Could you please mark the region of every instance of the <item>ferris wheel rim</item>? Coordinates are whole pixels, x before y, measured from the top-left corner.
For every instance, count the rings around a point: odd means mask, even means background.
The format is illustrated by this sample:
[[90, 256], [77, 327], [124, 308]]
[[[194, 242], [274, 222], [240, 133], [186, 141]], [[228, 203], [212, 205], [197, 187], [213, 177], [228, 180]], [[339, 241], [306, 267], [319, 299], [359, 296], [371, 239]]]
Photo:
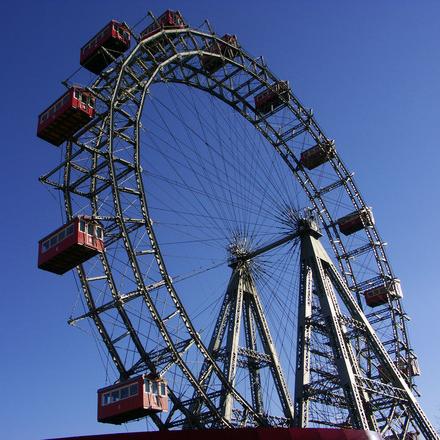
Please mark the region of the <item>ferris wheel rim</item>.
[[[298, 159], [295, 160], [297, 168], [291, 170], [307, 194], [311, 202], [315, 207], [322, 221], [335, 255], [339, 264], [344, 260], [348, 268], [350, 268], [350, 259], [344, 246], [342, 238], [336, 228], [336, 222], [327, 210], [318, 188], [313, 185], [311, 187], [315, 195], [311, 193], [310, 188], [303, 183], [307, 180], [313, 184], [313, 179], [311, 179], [306, 170], [300, 168]], [[154, 236], [154, 227], [148, 214], [148, 207], [139, 164], [137, 162], [136, 177], [146, 211], [144, 219], [146, 228], [148, 232], [158, 265], [164, 268], [164, 280], [168, 289], [174, 289], [160, 251], [160, 246]], [[145, 46], [164, 35], [170, 35], [177, 34], [190, 37], [192, 33], [206, 39], [220, 41], [219, 37], [190, 29], [184, 30], [169, 30], [163, 31], [139, 43], [132, 51], [120, 67], [119, 82], [124, 71], [130, 60], [135, 57], [137, 51], [142, 51]], [[359, 208], [365, 208], [366, 206], [350, 175], [336, 152], [335, 157], [330, 160], [335, 172], [339, 172], [342, 185], [349, 194], [355, 198]], [[370, 243], [380, 243], [380, 246], [372, 245], [375, 257], [378, 262], [378, 267], [382, 268], [385, 262], [385, 268], [389, 270], [388, 276], [392, 277], [391, 267], [388, 262], [380, 239], [375, 226], [364, 228]], [[155, 75], [151, 76], [150, 80], [144, 87], [143, 98], [155, 76], [160, 73], [161, 69], [175, 60], [180, 61], [186, 57], [197, 56], [211, 53], [201, 50], [180, 53], [174, 55], [172, 60], [167, 59], [157, 67]], [[112, 152], [112, 136], [113, 130], [110, 128], [109, 134], [110, 144], [109, 152], [110, 156], [109, 167], [114, 165], [114, 158]], [[328, 141], [312, 117], [306, 117], [324, 140]], [[111, 114], [116, 105], [115, 99], [118, 87], [116, 84], [109, 112]], [[239, 65], [235, 59], [227, 59], [228, 63], [245, 69], [245, 65]], [[268, 79], [276, 79], [276, 77], [263, 65]], [[246, 59], [252, 59], [243, 51], [240, 47], [240, 56]], [[292, 97], [303, 111], [307, 112], [292, 93]], [[68, 202], [66, 201], [66, 210], [69, 216], [73, 215], [71, 207], [67, 207]], [[88, 285], [84, 272], [82, 272], [82, 285]], [[138, 113], [137, 123], [142, 112], [143, 100]], [[290, 103], [284, 103], [294, 114], [294, 109]], [[290, 151], [287, 145], [283, 145], [288, 153], [294, 157], [294, 153]], [[116, 183], [113, 188], [116, 197], [119, 189]], [[120, 215], [121, 227], [124, 227], [124, 218]], [[271, 82], [267, 80], [261, 85], [270, 86]], [[136, 148], [139, 149], [139, 139], [136, 139]], [[298, 173], [304, 176], [303, 181], [299, 179]], [[356, 279], [353, 273], [349, 276], [354, 280]], [[194, 329], [194, 338], [198, 338]], [[66, 200], [71, 196], [66, 193]], [[111, 115], [110, 117], [109, 128], [111, 125]], [[344, 277], [348, 274], [343, 271]], [[377, 252], [378, 247], [381, 255]], [[352, 285], [356, 286], [355, 280]], [[127, 243], [126, 248], [130, 247]], [[190, 84], [186, 85], [195, 86]]]

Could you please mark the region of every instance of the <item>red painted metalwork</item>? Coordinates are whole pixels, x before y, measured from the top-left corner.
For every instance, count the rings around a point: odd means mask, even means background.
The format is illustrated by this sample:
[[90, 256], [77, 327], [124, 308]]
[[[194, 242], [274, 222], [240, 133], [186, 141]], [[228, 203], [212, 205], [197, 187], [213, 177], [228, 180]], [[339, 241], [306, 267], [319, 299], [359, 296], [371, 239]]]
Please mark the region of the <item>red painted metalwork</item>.
[[[126, 25], [115, 20], [112, 20], [82, 47], [80, 51], [80, 64], [91, 72], [98, 74], [106, 67], [113, 62], [114, 58], [118, 57], [130, 47], [130, 34]], [[103, 49], [109, 51], [110, 55], [106, 53]]]
[[379, 286], [377, 286], [364, 292], [365, 299], [368, 306], [372, 307], [376, 307], [387, 303], [389, 297], [402, 298], [403, 296], [399, 279], [395, 279], [390, 282]]
[[302, 152], [301, 154], [300, 161], [303, 166], [310, 170], [315, 168], [321, 165], [329, 160], [329, 158], [334, 157], [335, 153], [332, 143], [326, 143], [321, 145], [317, 145]]
[[164, 29], [174, 29], [185, 28], [186, 24], [180, 12], [176, 11], [167, 10], [158, 18], [140, 33], [141, 39], [145, 39]]
[[156, 413], [168, 411], [168, 399], [167, 386], [165, 380], [159, 378], [155, 378], [149, 375], [144, 374], [124, 382], [115, 384], [98, 390], [98, 421], [103, 423], [120, 424]]
[[78, 216], [39, 241], [38, 264], [38, 268], [57, 274], [62, 274], [93, 257], [104, 250], [103, 233], [103, 229], [99, 223], [85, 216]]
[[[222, 429], [169, 431], [147, 432], [113, 434], [84, 436], [64, 438], [64, 440], [205, 440], [208, 438], [211, 440], [223, 440], [226, 438], [229, 440], [382, 440], [380, 434], [371, 431], [344, 429], [320, 428], [239, 428], [237, 429]], [[54, 440], [63, 440], [61, 439], [51, 439]]]
[[366, 304], [371, 307], [376, 307], [387, 303], [388, 301], [389, 292], [386, 286], [380, 286], [369, 290], [364, 293]]
[[[238, 50], [234, 48], [239, 46], [235, 35], [225, 34], [221, 39], [221, 41], [215, 41], [208, 46], [207, 46], [205, 50], [212, 53], [221, 55], [228, 58], [232, 59], [238, 54]], [[213, 73], [226, 64], [226, 62], [223, 58], [219, 57], [211, 56], [206, 54], [201, 57], [201, 64], [204, 70], [209, 73]]]
[[91, 93], [80, 87], [72, 87], [60, 98], [39, 115], [38, 121], [37, 136], [51, 143], [56, 146], [58, 146], [70, 137], [95, 116], [95, 98]]
[[353, 212], [339, 219], [337, 222], [340, 232], [345, 235], [350, 235], [358, 231], [363, 229], [365, 223], [365, 226], [370, 226], [374, 225], [374, 218], [372, 212], [370, 208], [366, 208], [358, 211]]
[[263, 91], [254, 97], [255, 108], [257, 112], [265, 114], [282, 105], [284, 101], [289, 101], [289, 85], [287, 81], [279, 81], [273, 84]]

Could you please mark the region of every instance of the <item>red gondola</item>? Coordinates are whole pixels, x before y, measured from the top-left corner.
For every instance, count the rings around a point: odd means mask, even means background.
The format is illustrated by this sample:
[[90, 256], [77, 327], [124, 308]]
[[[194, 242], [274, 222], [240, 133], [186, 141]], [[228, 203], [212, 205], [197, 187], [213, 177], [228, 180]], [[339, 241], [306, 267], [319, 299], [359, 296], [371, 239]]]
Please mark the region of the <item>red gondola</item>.
[[95, 99], [91, 93], [80, 87], [71, 87], [65, 94], [39, 115], [37, 132], [37, 136], [47, 141], [56, 146], [58, 146], [70, 137], [94, 117], [95, 113]]
[[62, 274], [104, 251], [103, 232], [102, 226], [94, 220], [85, 216], [80, 216], [75, 218], [52, 233], [39, 241], [38, 268], [58, 274]]
[[212, 53], [222, 55], [221, 57], [217, 57], [206, 54], [201, 57], [201, 64], [204, 70], [209, 73], [213, 73], [226, 64], [226, 60], [222, 57], [226, 57], [232, 59], [238, 54], [238, 49], [237, 51], [238, 44], [236, 36], [234, 35], [225, 34], [222, 38], [220, 42], [216, 41], [212, 42], [205, 50]]
[[345, 235], [350, 235], [358, 231], [363, 229], [365, 224], [366, 227], [374, 225], [374, 218], [372, 213], [371, 208], [365, 208], [358, 211], [353, 212], [339, 219], [337, 222], [340, 232]]
[[168, 411], [168, 394], [166, 381], [160, 378], [156, 378], [149, 375], [144, 374], [130, 380], [107, 387], [98, 390], [98, 421], [103, 423], [120, 424], [156, 413]]
[[399, 279], [395, 279], [390, 282], [384, 284], [370, 289], [364, 292], [364, 296], [366, 301], [366, 304], [371, 307], [376, 307], [388, 303], [388, 297], [402, 298], [403, 296]]
[[289, 85], [287, 81], [278, 81], [254, 97], [255, 108], [257, 112], [265, 114], [281, 106], [283, 102], [289, 100]]
[[145, 39], [164, 29], [176, 29], [185, 28], [186, 24], [180, 12], [176, 11], [167, 10], [158, 18], [140, 33], [141, 39]]
[[328, 143], [318, 144], [313, 147], [306, 150], [301, 153], [300, 161], [303, 166], [310, 170], [311, 170], [321, 165], [326, 162], [335, 155], [334, 146], [332, 141]]
[[80, 51], [80, 64], [88, 70], [96, 74], [100, 73], [103, 69], [109, 65], [124, 52], [130, 47], [130, 34], [126, 24], [113, 20], [99, 32], [82, 47]]

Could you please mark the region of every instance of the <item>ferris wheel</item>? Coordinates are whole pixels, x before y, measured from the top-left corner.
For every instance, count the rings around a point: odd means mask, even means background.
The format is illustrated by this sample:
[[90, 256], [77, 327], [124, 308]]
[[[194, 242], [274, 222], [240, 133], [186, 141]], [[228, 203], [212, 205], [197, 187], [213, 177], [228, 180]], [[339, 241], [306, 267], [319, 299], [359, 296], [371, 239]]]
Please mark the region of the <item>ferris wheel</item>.
[[81, 48], [81, 65], [93, 74], [87, 87], [66, 82], [67, 92], [39, 116], [38, 136], [57, 146], [63, 144], [64, 160], [40, 180], [64, 194], [66, 223], [39, 242], [39, 267], [60, 274], [76, 266], [84, 309], [69, 322], [91, 321], [108, 359], [110, 382], [98, 391], [98, 420], [109, 423], [122, 423], [145, 417], [149, 426], [161, 429], [256, 427], [317, 427], [354, 428], [379, 432], [385, 438], [439, 438], [417, 402], [413, 377], [419, 374], [417, 359], [409, 343], [400, 284], [391, 267], [375, 225], [372, 209], [367, 206], [331, 139], [322, 132], [311, 112], [298, 101], [289, 83], [276, 77], [261, 58], [252, 57], [243, 49], [235, 35], [217, 36], [207, 23], [196, 29], [189, 27], [179, 12], [167, 11], [139, 33], [114, 19]]

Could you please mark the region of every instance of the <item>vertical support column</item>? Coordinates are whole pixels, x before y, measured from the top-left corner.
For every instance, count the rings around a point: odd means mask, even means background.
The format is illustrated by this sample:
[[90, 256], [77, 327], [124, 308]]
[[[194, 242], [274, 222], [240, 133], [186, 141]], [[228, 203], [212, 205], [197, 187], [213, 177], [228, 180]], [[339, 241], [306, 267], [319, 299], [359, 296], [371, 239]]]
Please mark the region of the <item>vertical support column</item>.
[[[238, 347], [242, 314], [243, 296], [243, 289], [244, 291], [242, 268], [235, 269], [238, 273], [237, 287], [235, 295], [231, 301], [231, 305], [230, 318], [227, 337], [226, 348], [226, 353], [229, 357], [228, 361], [225, 362], [225, 375], [232, 388], [234, 385], [237, 368], [238, 352]], [[232, 418], [233, 396], [223, 387], [222, 392], [221, 406], [223, 414], [226, 420], [230, 421]]]
[[[255, 327], [250, 301], [250, 293], [245, 291], [244, 296], [244, 326], [246, 342], [247, 347], [256, 353], [257, 349]], [[257, 413], [262, 414], [263, 412], [263, 400], [261, 386], [261, 381], [259, 372], [255, 362], [249, 359], [249, 376], [252, 399], [254, 408]]]
[[335, 365], [338, 372], [339, 380], [347, 401], [348, 407], [352, 422], [354, 428], [367, 430], [374, 429], [370, 422], [365, 410], [364, 400], [356, 381], [353, 362], [353, 358], [349, 353], [350, 348], [346, 343], [342, 326], [339, 318], [340, 312], [336, 298], [333, 289], [325, 272], [321, 258], [322, 248], [316, 248], [317, 239], [308, 234], [303, 234], [301, 238], [303, 261], [304, 265], [311, 268], [316, 286], [322, 312], [328, 325], [330, 341], [335, 359]]
[[298, 307], [298, 324], [297, 347], [296, 372], [295, 383], [295, 414], [294, 427], [304, 428], [308, 426], [309, 411], [308, 388], [310, 381], [310, 343], [312, 331], [311, 321], [312, 315], [312, 270], [301, 260], [300, 287]]
[[310, 354], [304, 344], [310, 343], [310, 328], [307, 329], [307, 318], [311, 319], [311, 311], [307, 309], [306, 298], [307, 290], [311, 291], [311, 287], [306, 284], [312, 282], [320, 304], [321, 312], [327, 324], [328, 335], [335, 360], [335, 365], [338, 375], [340, 386], [344, 393], [353, 427], [360, 429], [373, 429], [377, 428], [374, 418], [367, 404], [369, 398], [358, 386], [356, 380], [356, 373], [360, 374], [359, 366], [351, 350], [351, 344], [345, 339], [344, 328], [339, 318], [341, 312], [331, 283], [324, 266], [327, 262], [328, 256], [318, 241], [320, 233], [307, 228], [301, 235], [301, 286], [303, 299], [300, 299], [300, 324], [298, 338], [299, 345], [298, 362], [298, 368], [302, 369], [299, 378], [297, 375], [295, 402], [298, 406], [299, 413], [296, 420], [299, 426], [305, 426], [307, 413], [306, 395], [307, 391], [304, 386], [310, 379], [308, 371], [307, 358]]

